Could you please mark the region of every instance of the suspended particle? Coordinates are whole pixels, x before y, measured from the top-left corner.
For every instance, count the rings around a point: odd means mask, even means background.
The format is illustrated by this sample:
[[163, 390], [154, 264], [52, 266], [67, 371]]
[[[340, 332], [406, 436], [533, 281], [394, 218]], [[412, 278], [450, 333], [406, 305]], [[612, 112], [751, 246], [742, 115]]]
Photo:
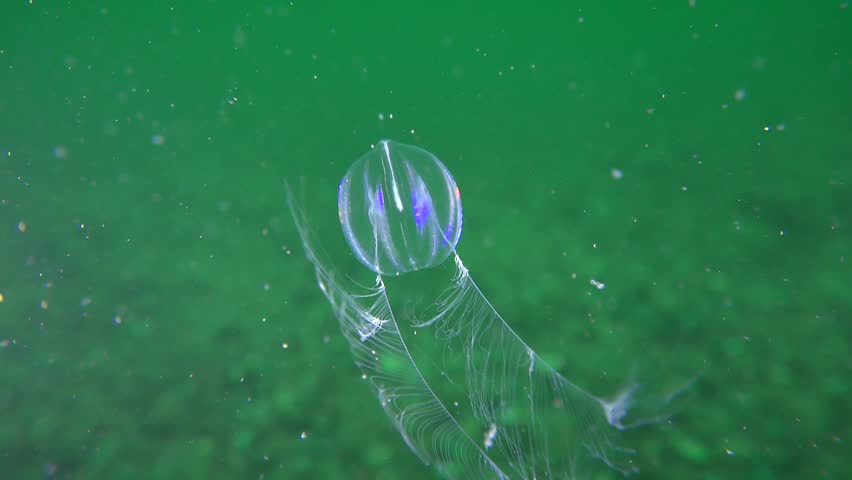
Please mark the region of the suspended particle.
[[489, 429], [485, 432], [484, 437], [483, 444], [486, 449], [490, 449], [493, 445], [494, 440], [497, 434], [497, 428], [496, 424], [492, 423]]
[[63, 145], [58, 145], [54, 147], [53, 152], [54, 157], [58, 159], [63, 159], [67, 158], [68, 154], [68, 148]]

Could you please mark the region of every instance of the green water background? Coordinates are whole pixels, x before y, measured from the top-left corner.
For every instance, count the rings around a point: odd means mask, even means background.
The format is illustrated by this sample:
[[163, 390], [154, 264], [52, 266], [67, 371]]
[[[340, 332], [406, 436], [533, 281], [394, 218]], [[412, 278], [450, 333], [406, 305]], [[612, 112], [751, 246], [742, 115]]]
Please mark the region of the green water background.
[[844, 478], [850, 470], [850, 370], [852, 151], [852, 10], [846, 2], [502, 2], [53, 2], [3, 1], [0, 16], [0, 478], [228, 478], [429, 479], [438, 477], [408, 450], [363, 382], [304, 256], [284, 202], [283, 179], [311, 179], [303, 196], [319, 224], [333, 224], [336, 184], [350, 163], [381, 137], [419, 145], [441, 156], [457, 179], [466, 209], [460, 254], [486, 294], [522, 337], [573, 381], [602, 394], [615, 389], [641, 358], [654, 366], [650, 378], [700, 378], [671, 422], [630, 433], [642, 479]]

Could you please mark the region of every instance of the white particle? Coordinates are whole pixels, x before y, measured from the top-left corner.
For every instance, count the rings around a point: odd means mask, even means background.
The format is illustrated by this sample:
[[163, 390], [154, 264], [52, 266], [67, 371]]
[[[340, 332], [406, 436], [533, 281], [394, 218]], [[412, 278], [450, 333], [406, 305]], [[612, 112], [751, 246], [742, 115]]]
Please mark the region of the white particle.
[[151, 137], [151, 143], [154, 145], [160, 146], [164, 144], [165, 140], [164, 136], [160, 134], [156, 134]]
[[63, 145], [58, 145], [54, 147], [53, 152], [54, 157], [58, 159], [63, 159], [67, 158], [68, 152], [68, 148]]
[[591, 285], [600, 290], [602, 290], [604, 289], [606, 285], [604, 283], [600, 282], [595, 279], [591, 279], [590, 282]]
[[300, 439], [304, 440], [308, 438], [308, 433], [303, 431], [300, 435]]
[[737, 89], [734, 93], [734, 99], [737, 101], [741, 101], [745, 99], [747, 94], [745, 89], [739, 88], [741, 89]]
[[485, 432], [484, 437], [483, 443], [486, 449], [490, 449], [493, 445], [494, 438], [495, 438], [497, 433], [497, 429], [496, 424], [491, 423], [489, 430]]
[[619, 169], [615, 168], [611, 170], [611, 177], [616, 180], [619, 180], [623, 178], [623, 171]]

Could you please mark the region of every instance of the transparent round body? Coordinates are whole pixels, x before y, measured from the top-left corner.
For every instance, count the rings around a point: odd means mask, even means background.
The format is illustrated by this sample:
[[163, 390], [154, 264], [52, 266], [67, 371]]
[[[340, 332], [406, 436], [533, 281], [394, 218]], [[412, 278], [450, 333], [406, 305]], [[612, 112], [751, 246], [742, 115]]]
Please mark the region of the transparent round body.
[[346, 239], [359, 261], [376, 273], [387, 275], [395, 275], [439, 265], [453, 252], [460, 238], [462, 227], [462, 209], [459, 190], [453, 177], [443, 163], [433, 154], [421, 148], [388, 140], [380, 140], [374, 148], [354, 162], [340, 182], [338, 201], [339, 218]]

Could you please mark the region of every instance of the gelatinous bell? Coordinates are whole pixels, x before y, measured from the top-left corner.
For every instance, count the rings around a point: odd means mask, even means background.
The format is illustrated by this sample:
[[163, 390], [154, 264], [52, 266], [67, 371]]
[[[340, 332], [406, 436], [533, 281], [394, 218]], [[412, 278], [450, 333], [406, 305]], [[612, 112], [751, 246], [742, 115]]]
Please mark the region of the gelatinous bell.
[[338, 201], [339, 217], [346, 239], [358, 259], [367, 267], [379, 274], [396, 275], [437, 265], [444, 261], [456, 247], [462, 231], [462, 209], [459, 190], [450, 172], [436, 156], [422, 148], [382, 139], [374, 148], [355, 161], [340, 182]]

